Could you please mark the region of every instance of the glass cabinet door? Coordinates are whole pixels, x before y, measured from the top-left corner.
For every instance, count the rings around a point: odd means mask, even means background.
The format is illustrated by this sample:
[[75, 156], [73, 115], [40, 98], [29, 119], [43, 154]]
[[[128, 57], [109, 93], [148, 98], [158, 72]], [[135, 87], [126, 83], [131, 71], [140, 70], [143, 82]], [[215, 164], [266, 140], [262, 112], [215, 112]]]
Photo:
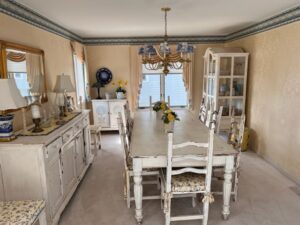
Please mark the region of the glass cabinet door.
[[219, 99], [218, 104], [219, 108], [221, 106], [223, 106], [223, 109], [222, 116], [229, 116], [229, 110], [230, 108], [229, 99]]
[[232, 96], [243, 96], [244, 92], [244, 78], [233, 78], [232, 89]]
[[234, 69], [233, 75], [236, 76], [244, 76], [245, 74], [246, 58], [244, 57], [234, 57], [234, 66], [233, 71]]
[[233, 99], [232, 101], [231, 112], [231, 116], [241, 116], [243, 112], [243, 99]]
[[231, 74], [232, 58], [233, 57], [220, 57], [220, 76], [230, 76]]
[[230, 78], [220, 78], [219, 81], [219, 88], [218, 92], [219, 91], [218, 95], [221, 96], [230, 96], [230, 92], [231, 80]]

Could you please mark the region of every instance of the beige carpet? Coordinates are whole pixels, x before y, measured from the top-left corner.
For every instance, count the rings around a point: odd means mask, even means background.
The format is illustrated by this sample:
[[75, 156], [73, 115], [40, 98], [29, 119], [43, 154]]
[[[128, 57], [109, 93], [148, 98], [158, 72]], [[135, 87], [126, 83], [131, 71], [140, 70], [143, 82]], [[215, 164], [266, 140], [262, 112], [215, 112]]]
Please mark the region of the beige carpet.
[[[271, 166], [251, 152], [243, 153], [241, 165], [242, 167], [240, 182], [239, 198], [237, 202], [231, 202], [231, 214], [229, 220], [225, 221], [221, 219], [222, 201], [221, 196], [216, 197], [216, 201], [211, 205], [209, 219], [209, 225], [300, 225], [300, 197], [289, 188], [296, 185], [286, 178]], [[133, 201], [131, 209], [127, 209], [125, 201], [123, 199], [123, 180], [122, 176], [123, 168], [123, 162], [119, 138], [117, 134], [103, 134], [103, 139], [102, 148], [71, 201], [61, 217], [60, 225], [133, 225], [137, 224], [134, 217], [134, 203]], [[164, 215], [160, 208], [159, 200], [143, 201], [144, 216], [143, 225], [164, 225]], [[192, 208], [190, 199], [177, 199], [173, 201], [172, 208], [173, 213], [189, 212], [198, 210], [198, 208]], [[201, 224], [200, 221], [178, 222], [171, 224], [192, 225]], [[145, 192], [157, 192], [155, 186], [147, 186]]]

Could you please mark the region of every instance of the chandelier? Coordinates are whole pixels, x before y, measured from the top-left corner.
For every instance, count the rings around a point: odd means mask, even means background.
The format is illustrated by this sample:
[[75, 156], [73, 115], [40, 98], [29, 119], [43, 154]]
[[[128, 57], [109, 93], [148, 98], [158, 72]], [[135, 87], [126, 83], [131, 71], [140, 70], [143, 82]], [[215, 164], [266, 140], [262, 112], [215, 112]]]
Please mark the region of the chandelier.
[[160, 44], [159, 49], [158, 49], [152, 45], [144, 45], [139, 49], [139, 53], [142, 57], [142, 62], [148, 70], [156, 70], [163, 69], [163, 73], [166, 75], [169, 73], [170, 69], [180, 69], [183, 67], [183, 63], [187, 63], [191, 62], [190, 57], [194, 50], [194, 46], [189, 44], [186, 42], [179, 43], [176, 48], [176, 51], [172, 51], [168, 44], [167, 25], [167, 13], [172, 9], [170, 8], [166, 7], [161, 9], [164, 13], [165, 25], [165, 29], [164, 42]]

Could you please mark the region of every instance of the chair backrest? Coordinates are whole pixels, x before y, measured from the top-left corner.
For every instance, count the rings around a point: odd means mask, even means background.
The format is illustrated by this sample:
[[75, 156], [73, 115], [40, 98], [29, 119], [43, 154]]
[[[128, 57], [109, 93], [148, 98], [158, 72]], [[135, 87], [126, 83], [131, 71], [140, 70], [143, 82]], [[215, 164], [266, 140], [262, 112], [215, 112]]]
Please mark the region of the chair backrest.
[[240, 123], [236, 122], [234, 117], [231, 118], [231, 129], [230, 133], [229, 142], [231, 144], [237, 149], [241, 150], [241, 146], [243, 141], [243, 137], [244, 133], [245, 125], [246, 116], [243, 114], [240, 119]]
[[206, 115], [207, 111], [205, 104], [205, 101], [203, 97], [200, 107], [199, 116], [200, 121], [204, 123], [205, 123], [206, 119]]
[[124, 124], [126, 131], [129, 135], [130, 136], [132, 130], [133, 124], [133, 120], [131, 116], [131, 114], [129, 108], [128, 101], [124, 106], [124, 111], [125, 119]]
[[124, 162], [126, 169], [128, 166], [128, 164], [127, 164], [129, 157], [129, 143], [128, 136], [127, 136], [124, 124], [121, 113], [118, 113], [118, 117], [117, 117], [119, 132], [120, 137], [121, 141], [121, 147], [123, 151], [124, 157]]
[[223, 110], [223, 106], [220, 106], [218, 111], [217, 112], [215, 116], [215, 117], [217, 117], [212, 119], [216, 120], [216, 129], [215, 129], [217, 134], [219, 134], [220, 130], [221, 119], [222, 117]]
[[[191, 142], [186, 142], [178, 144], [173, 145], [173, 133], [168, 133], [168, 148], [167, 163], [166, 186], [166, 191], [167, 193], [171, 192], [171, 181], [173, 176], [189, 172], [189, 173], [204, 174], [205, 176], [205, 191], [210, 193], [211, 183], [212, 169], [213, 151], [214, 129], [214, 125], [212, 125], [212, 129], [208, 129], [209, 133], [208, 142], [203, 143]], [[182, 155], [178, 154], [174, 155], [175, 152], [183, 149], [189, 147], [194, 147], [200, 150], [204, 148], [206, 156], [204, 157], [199, 154], [189, 155]], [[186, 167], [177, 169], [173, 167], [173, 163], [181, 163], [185, 161], [200, 161], [206, 166], [203, 168]]]

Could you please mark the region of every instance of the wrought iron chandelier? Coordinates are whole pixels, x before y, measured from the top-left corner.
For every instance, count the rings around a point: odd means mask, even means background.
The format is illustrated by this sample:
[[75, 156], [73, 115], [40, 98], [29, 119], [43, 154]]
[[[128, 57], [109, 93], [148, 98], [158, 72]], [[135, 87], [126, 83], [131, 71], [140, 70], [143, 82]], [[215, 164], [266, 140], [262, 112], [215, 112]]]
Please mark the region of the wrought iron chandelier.
[[164, 42], [160, 43], [159, 50], [152, 45], [145, 45], [139, 49], [139, 53], [142, 57], [142, 62], [148, 70], [156, 70], [163, 69], [163, 73], [166, 75], [169, 73], [170, 69], [180, 69], [183, 67], [183, 63], [187, 63], [191, 62], [190, 57], [194, 50], [194, 46], [189, 44], [186, 42], [179, 43], [176, 48], [174, 53], [169, 46], [168, 42], [167, 25], [167, 13], [172, 9], [168, 7], [160, 8], [164, 13], [165, 25], [165, 29]]

